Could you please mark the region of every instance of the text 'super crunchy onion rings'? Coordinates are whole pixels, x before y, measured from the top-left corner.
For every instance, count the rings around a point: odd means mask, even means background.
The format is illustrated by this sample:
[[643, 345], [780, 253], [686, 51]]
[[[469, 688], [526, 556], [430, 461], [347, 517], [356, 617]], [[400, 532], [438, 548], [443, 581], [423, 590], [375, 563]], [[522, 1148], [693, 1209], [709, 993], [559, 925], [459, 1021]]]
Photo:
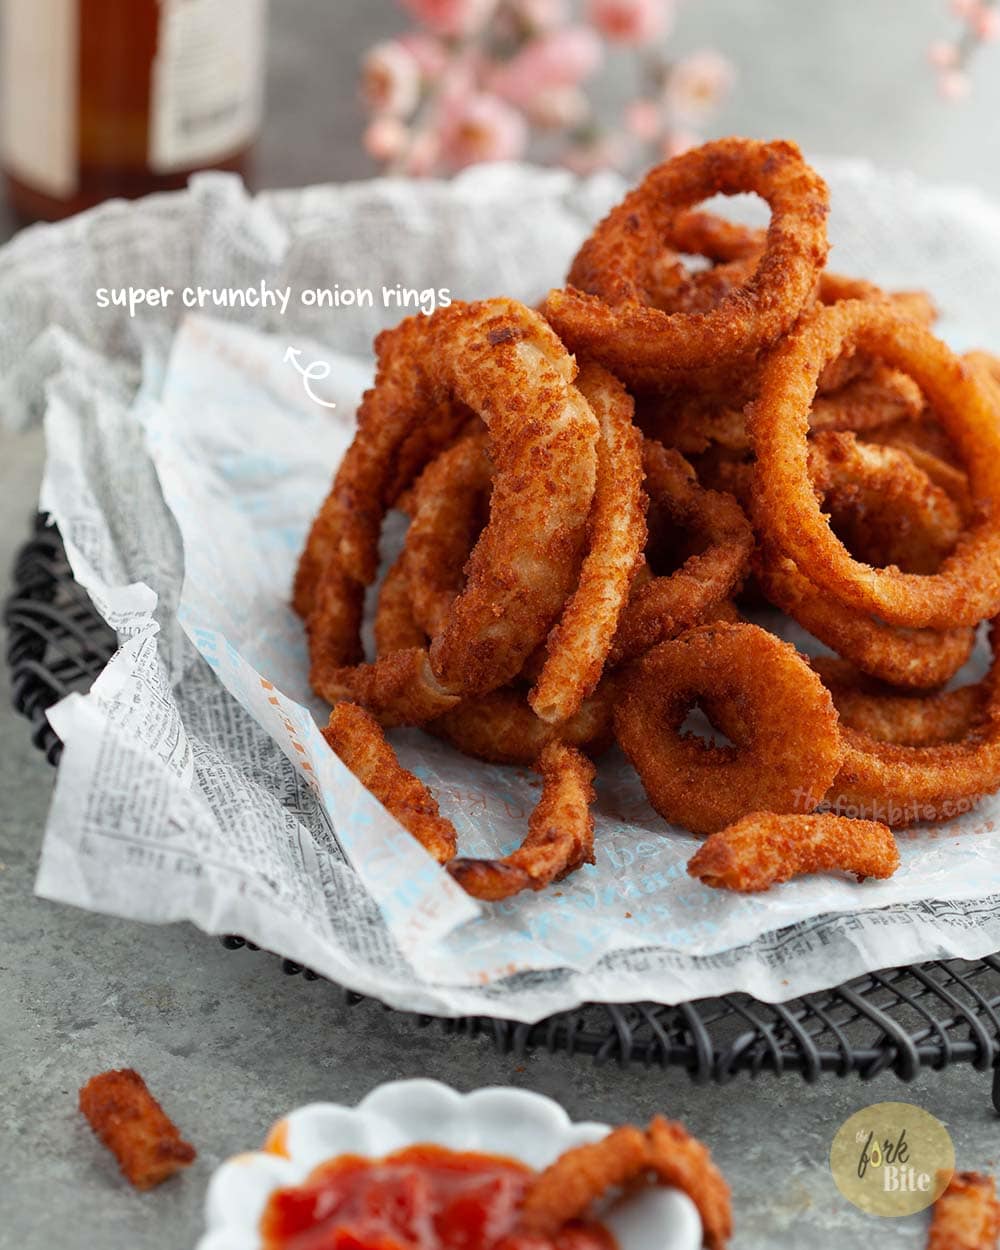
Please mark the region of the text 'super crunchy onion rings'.
[[[809, 301], [827, 253], [826, 224], [829, 197], [824, 183], [806, 164], [793, 143], [724, 139], [692, 150], [656, 168], [607, 216], [584, 246], [577, 264], [591, 273], [591, 295], [573, 288], [549, 293], [543, 311], [569, 347], [601, 362], [628, 384], [659, 388], [686, 370], [716, 368], [750, 356], [789, 329]], [[652, 306], [654, 293], [647, 287], [658, 248], [671, 245], [671, 226], [679, 213], [716, 194], [735, 194], [753, 191], [769, 203], [772, 214], [764, 252], [747, 284], [728, 293], [710, 312], [668, 314]]]
[[561, 742], [551, 742], [542, 749], [537, 765], [543, 779], [542, 795], [529, 819], [528, 834], [519, 848], [503, 859], [491, 860], [465, 858], [455, 859], [448, 865], [449, 872], [468, 894], [491, 902], [501, 900], [526, 889], [539, 890], [585, 864], [593, 862], [594, 821], [590, 808], [594, 795], [592, 786], [595, 770], [589, 759], [577, 750]]
[[758, 892], [798, 876], [840, 870], [856, 875], [857, 879], [890, 877], [899, 866], [899, 852], [889, 827], [874, 821], [852, 820], [829, 814], [810, 815], [757, 812], [710, 836], [688, 863], [688, 873], [710, 887], [743, 892]]
[[707, 1146], [691, 1136], [680, 1123], [655, 1117], [645, 1133], [630, 1125], [615, 1129], [603, 1139], [568, 1150], [535, 1179], [527, 1191], [521, 1207], [521, 1222], [524, 1232], [550, 1238], [569, 1221], [585, 1216], [593, 1204], [611, 1191], [653, 1178], [658, 1184], [676, 1188], [689, 1195], [702, 1221], [704, 1244], [710, 1250], [724, 1250], [732, 1234], [732, 1213], [729, 1187], [713, 1161]]
[[[754, 474], [754, 513], [759, 529], [800, 567], [808, 568], [832, 595], [860, 610], [875, 613], [889, 624], [911, 627], [949, 628], [975, 624], [1000, 609], [1000, 425], [977, 371], [961, 362], [948, 348], [916, 322], [900, 318], [884, 303], [849, 301], [824, 309], [793, 330], [762, 365], [759, 397], [748, 409], [748, 426], [757, 459]], [[907, 574], [891, 568], [878, 569], [855, 560], [833, 532], [822, 513], [808, 473], [808, 417], [822, 366], [853, 344], [914, 378], [962, 459], [980, 514], [963, 533], [956, 547], [934, 575]]]
[[681, 567], [668, 576], [655, 576], [639, 584], [623, 611], [610, 656], [613, 665], [629, 659], [705, 620], [708, 614], [738, 589], [748, 569], [753, 543], [752, 530], [740, 506], [730, 495], [704, 489], [698, 482], [692, 468], [680, 454], [648, 439], [644, 445], [644, 461], [652, 513], [698, 535], [706, 548], [688, 558]]
[[934, 1203], [926, 1246], [926, 1250], [996, 1250], [1000, 1233], [1000, 1207], [994, 1178], [980, 1173], [966, 1171], [954, 1173], [941, 1197]]
[[529, 704], [544, 722], [559, 723], [570, 719], [598, 684], [646, 539], [642, 438], [632, 421], [633, 403], [619, 382], [598, 365], [585, 364], [576, 383], [596, 415], [601, 428], [597, 465], [597, 482], [588, 528], [588, 549], [581, 567], [578, 584], [548, 639], [544, 664], [529, 697]]
[[809, 661], [831, 693], [843, 725], [863, 732], [877, 740], [904, 746], [928, 746], [957, 741], [967, 735], [981, 718], [985, 705], [986, 691], [978, 684], [926, 694], [902, 693], [871, 679], [842, 658], [819, 656]]
[[[804, 794], [821, 794], [822, 778], [834, 778], [843, 756], [837, 714], [828, 691], [794, 648], [755, 626], [718, 624], [699, 627], [650, 651], [628, 669], [614, 716], [617, 739], [639, 774], [653, 807], [666, 819], [698, 833], [712, 833], [755, 811], [801, 812]], [[734, 741], [735, 746], [718, 746], [681, 731], [684, 720], [695, 704]]]
[[983, 708], [964, 736], [948, 743], [912, 747], [881, 741], [862, 731], [843, 725], [844, 761], [824, 803], [839, 812], [871, 814], [895, 828], [947, 820], [973, 810], [984, 795], [1000, 790], [1000, 664], [997, 657], [997, 624], [991, 624], [990, 637], [993, 659], [989, 672], [980, 684]]
[[887, 626], [873, 617], [837, 602], [801, 573], [789, 558], [774, 552], [765, 541], [754, 555], [753, 570], [759, 586], [768, 601], [789, 615], [817, 639], [832, 648], [864, 672], [896, 686], [925, 690], [950, 680], [969, 658], [975, 642], [975, 630], [967, 627], [941, 631]]
[[375, 719], [365, 710], [354, 704], [343, 702], [333, 708], [328, 724], [321, 732], [330, 747], [345, 765], [439, 864], [445, 864], [456, 853], [456, 832], [451, 822], [440, 815], [438, 805], [428, 789], [414, 774], [402, 767]]

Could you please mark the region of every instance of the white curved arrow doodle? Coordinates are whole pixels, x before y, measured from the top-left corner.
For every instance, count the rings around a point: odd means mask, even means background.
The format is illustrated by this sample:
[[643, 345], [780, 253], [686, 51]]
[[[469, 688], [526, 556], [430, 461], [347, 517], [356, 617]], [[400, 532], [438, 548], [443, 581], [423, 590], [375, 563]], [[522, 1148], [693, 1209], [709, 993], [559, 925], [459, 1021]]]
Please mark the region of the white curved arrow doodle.
[[302, 376], [304, 389], [311, 399], [318, 404], [329, 409], [333, 409], [337, 406], [335, 402], [325, 400], [316, 394], [312, 388], [312, 383], [326, 380], [332, 372], [332, 367], [327, 361], [317, 360], [304, 367], [300, 362], [302, 350], [289, 345], [283, 358], [285, 363], [291, 362], [293, 366]]

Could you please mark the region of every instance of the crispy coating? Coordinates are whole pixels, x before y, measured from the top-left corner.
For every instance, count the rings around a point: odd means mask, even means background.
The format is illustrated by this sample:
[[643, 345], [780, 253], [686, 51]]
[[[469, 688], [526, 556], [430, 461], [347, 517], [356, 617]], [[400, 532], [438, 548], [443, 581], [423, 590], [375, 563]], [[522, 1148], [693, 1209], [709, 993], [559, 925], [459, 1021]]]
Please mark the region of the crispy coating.
[[325, 740], [342, 762], [423, 847], [439, 863], [444, 864], [456, 854], [457, 836], [453, 823], [440, 815], [438, 803], [424, 784], [410, 771], [402, 767], [377, 721], [367, 711], [355, 704], [343, 702], [333, 708], [328, 725], [321, 731]]
[[406, 567], [404, 550], [388, 570], [379, 591], [373, 627], [377, 658], [396, 651], [424, 648], [428, 638], [414, 618]]
[[762, 543], [754, 555], [753, 568], [757, 583], [767, 600], [797, 621], [802, 627], [864, 672], [896, 686], [925, 690], [947, 682], [971, 656], [976, 632], [967, 626], [952, 630], [908, 629], [886, 625], [872, 616], [842, 604], [802, 574], [793, 561], [777, 552], [767, 543]]
[[[716, 624], [697, 628], [650, 651], [628, 669], [614, 719], [617, 740], [639, 773], [652, 806], [666, 819], [698, 833], [712, 833], [755, 811], [791, 812], [802, 809], [804, 795], [815, 794], [817, 803], [836, 774], [843, 755], [837, 714], [828, 690], [795, 649], [753, 624]], [[696, 704], [736, 745], [718, 746], [681, 731], [683, 722]]]
[[482, 415], [489, 430], [494, 473], [489, 520], [466, 566], [466, 587], [454, 602], [445, 627], [432, 641], [430, 653], [434, 673], [446, 688], [468, 695], [488, 693], [513, 679], [555, 622], [577, 578], [596, 481], [598, 423], [590, 407], [572, 383], [576, 368], [561, 344], [535, 313], [515, 308], [475, 320], [444, 350], [456, 371], [454, 382]]
[[466, 436], [431, 462], [413, 487], [411, 521], [406, 535], [404, 561], [414, 619], [429, 637], [435, 637], [445, 625], [455, 599], [463, 588], [465, 564], [483, 528], [490, 498], [492, 473], [484, 434]]
[[[888, 624], [915, 627], [949, 628], [974, 625], [1000, 608], [1000, 430], [980, 376], [915, 321], [901, 318], [884, 302], [845, 301], [822, 310], [799, 325], [773, 351], [762, 367], [759, 398], [748, 408], [748, 426], [756, 456], [754, 475], [754, 520], [759, 530], [829, 593], [850, 606], [879, 615]], [[836, 356], [846, 344], [858, 345], [914, 378], [962, 459], [979, 512], [935, 574], [928, 576], [875, 568], [852, 558], [823, 515], [808, 473], [808, 416], [822, 365]]]
[[594, 797], [592, 785], [595, 769], [590, 760], [577, 749], [553, 740], [542, 749], [537, 765], [543, 780], [542, 794], [530, 818], [527, 836], [517, 850], [502, 859], [490, 860], [464, 858], [451, 860], [448, 871], [469, 894], [484, 900], [499, 901], [526, 889], [537, 891], [569, 874], [584, 864], [594, 862], [594, 822], [590, 807]]
[[615, 687], [614, 678], [605, 678], [591, 695], [584, 699], [579, 708], [569, 719], [558, 724], [542, 721], [531, 708], [523, 692], [515, 688], [507, 687], [464, 701], [426, 726], [428, 732], [445, 739], [467, 755], [492, 763], [531, 765], [549, 743], [557, 741], [585, 750], [592, 756], [602, 753], [612, 742], [611, 718]]
[[644, 445], [644, 462], [652, 513], [697, 536], [704, 549], [691, 554], [674, 573], [645, 580], [636, 588], [623, 613], [609, 658], [612, 665], [621, 663], [707, 619], [709, 614], [738, 590], [748, 569], [754, 542], [751, 527], [738, 503], [731, 496], [702, 488], [684, 457], [648, 439]]
[[[695, 372], [743, 363], [790, 328], [810, 299], [827, 254], [826, 221], [829, 200], [826, 186], [791, 143], [723, 139], [692, 150], [654, 169], [595, 230], [573, 266], [578, 276], [585, 269], [591, 294], [572, 287], [551, 292], [542, 309], [572, 351], [579, 351], [607, 366], [628, 385], [662, 389]], [[710, 311], [665, 313], [654, 306], [656, 291], [649, 283], [662, 247], [672, 245], [672, 228], [679, 214], [714, 194], [758, 193], [770, 206], [772, 215], [763, 255], [746, 284], [730, 291]]]
[[126, 1179], [139, 1190], [151, 1189], [188, 1165], [196, 1158], [196, 1150], [181, 1138], [179, 1131], [150, 1092], [143, 1078], [133, 1069], [110, 1070], [93, 1077], [79, 1090], [79, 1107], [96, 1135], [114, 1155]]
[[331, 704], [347, 701], [357, 703], [369, 710], [383, 726], [422, 725], [459, 705], [460, 696], [445, 689], [432, 671], [426, 648], [421, 646], [390, 652], [369, 663], [312, 672], [311, 678], [314, 691]]
[[882, 879], [893, 875], [899, 864], [899, 852], [889, 827], [876, 821], [854, 820], [830, 814], [777, 814], [765, 811], [752, 813], [719, 832], [712, 834], [689, 861], [688, 873], [710, 887], [742, 892], [759, 892], [798, 876], [831, 871], [854, 873], [859, 882], [869, 877]]
[[995, 1178], [991, 1176], [969, 1171], [954, 1173], [944, 1192], [933, 1205], [931, 1223], [928, 1233], [927, 1250], [996, 1250], [1000, 1236], [1000, 1202], [997, 1197]]
[[851, 807], [862, 813], [876, 813], [893, 827], [949, 820], [973, 809], [983, 796], [1000, 790], [1000, 666], [997, 659], [997, 623], [992, 622], [990, 636], [993, 658], [990, 670], [979, 686], [982, 709], [963, 736], [953, 741], [914, 746], [882, 741], [863, 731], [843, 725], [844, 757], [841, 768], [825, 799], [840, 810]]
[[612, 1191], [638, 1183], [654, 1183], [679, 1189], [690, 1197], [701, 1217], [705, 1246], [712, 1250], [724, 1250], [733, 1232], [730, 1190], [703, 1143], [689, 1135], [682, 1125], [656, 1116], [645, 1133], [632, 1126], [621, 1126], [599, 1141], [568, 1150], [534, 1180], [527, 1191], [521, 1207], [521, 1226], [526, 1233], [552, 1238], [568, 1221], [585, 1216], [594, 1203]]
[[978, 684], [921, 694], [897, 690], [867, 676], [845, 660], [829, 656], [818, 656], [809, 661], [831, 693], [843, 725], [864, 732], [876, 740], [904, 746], [929, 746], [958, 741], [966, 736], [983, 716], [987, 692]]
[[599, 682], [646, 540], [646, 495], [643, 489], [643, 439], [632, 421], [633, 403], [621, 384], [599, 365], [585, 364], [576, 383], [597, 417], [602, 432], [597, 455], [597, 483], [588, 526], [588, 547], [577, 584], [547, 642], [545, 661], [528, 699], [533, 710], [545, 722], [560, 724], [574, 716]]

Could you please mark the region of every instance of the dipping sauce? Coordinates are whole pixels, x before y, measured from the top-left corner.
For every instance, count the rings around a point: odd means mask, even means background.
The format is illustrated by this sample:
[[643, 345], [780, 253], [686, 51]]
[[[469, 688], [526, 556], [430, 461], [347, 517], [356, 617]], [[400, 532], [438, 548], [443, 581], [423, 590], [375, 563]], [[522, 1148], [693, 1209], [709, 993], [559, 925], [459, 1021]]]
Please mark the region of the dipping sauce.
[[378, 1160], [343, 1155], [318, 1166], [303, 1184], [274, 1192], [261, 1219], [261, 1236], [267, 1250], [502, 1250], [617, 1250], [613, 1236], [597, 1222], [572, 1221], [553, 1239], [517, 1232], [518, 1210], [534, 1172], [513, 1159], [483, 1154], [458, 1152], [432, 1145], [415, 1145]]

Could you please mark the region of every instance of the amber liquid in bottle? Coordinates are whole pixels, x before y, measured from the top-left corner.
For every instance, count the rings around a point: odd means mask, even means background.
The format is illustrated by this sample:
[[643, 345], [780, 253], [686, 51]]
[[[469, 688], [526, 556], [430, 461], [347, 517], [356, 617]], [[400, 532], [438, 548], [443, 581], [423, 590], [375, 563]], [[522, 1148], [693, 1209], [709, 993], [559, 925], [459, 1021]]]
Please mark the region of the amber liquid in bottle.
[[[259, 110], [265, 0], [227, 0], [228, 17], [237, 34], [238, 65], [220, 20], [220, 0], [44, 0], [6, 0], [6, 37], [15, 37], [31, 19], [22, 11], [11, 21], [9, 8], [22, 5], [55, 6], [53, 15], [75, 21], [75, 31], [62, 37], [76, 44], [50, 55], [63, 58], [75, 81], [65, 91], [74, 100], [72, 125], [72, 184], [56, 191], [19, 169], [16, 161], [3, 161], [8, 195], [15, 212], [25, 220], [57, 220], [113, 197], [133, 198], [152, 192], [183, 187], [191, 173], [206, 168], [229, 170], [248, 176], [257, 117], [238, 123], [240, 130], [206, 132], [202, 149], [185, 158], [184, 150], [156, 152], [157, 108], [172, 108], [180, 136], [186, 124], [197, 124], [197, 91], [208, 91], [210, 97], [202, 102], [207, 129], [212, 128], [212, 107], [221, 117], [225, 108], [242, 108], [244, 115]], [[8, 92], [8, 127], [19, 125], [17, 91]], [[227, 68], [234, 98], [227, 104], [223, 84]], [[25, 102], [36, 110], [50, 105], [36, 97]], [[31, 43], [44, 45], [45, 35], [30, 31]], [[235, 23], [257, 23], [257, 32], [235, 27]], [[175, 12], [173, 38], [165, 29]], [[19, 49], [7, 49], [8, 65]], [[193, 110], [190, 118], [180, 115], [186, 107]], [[244, 98], [256, 92], [256, 104]]]

